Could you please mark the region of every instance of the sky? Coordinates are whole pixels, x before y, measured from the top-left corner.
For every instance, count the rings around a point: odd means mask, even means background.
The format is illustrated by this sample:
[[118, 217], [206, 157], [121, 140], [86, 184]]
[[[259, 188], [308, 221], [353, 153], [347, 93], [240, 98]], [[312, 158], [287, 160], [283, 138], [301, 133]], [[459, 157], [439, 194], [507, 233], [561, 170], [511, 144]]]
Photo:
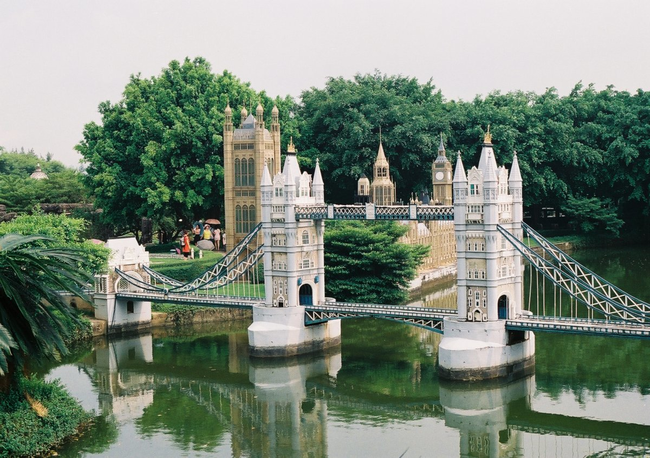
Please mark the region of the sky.
[[48, 153], [68, 166], [79, 167], [80, 157], [73, 147], [82, 140], [85, 123], [102, 121], [96, 109], [101, 101], [119, 102], [130, 75], [138, 73], [147, 78], [159, 75], [170, 61], [203, 56], [217, 74], [226, 69], [257, 91], [265, 90], [270, 97], [291, 95], [298, 98], [303, 90], [324, 87], [329, 77], [353, 78], [355, 74], [380, 73], [417, 78], [422, 84], [431, 80], [447, 100], [471, 100], [497, 90], [504, 92], [519, 90], [540, 93], [553, 86], [564, 96], [578, 83], [593, 84], [598, 91], [609, 85], [620, 91], [650, 90], [650, 1], [516, 0], [271, 0], [175, 0], [0, 0], [0, 145], [6, 149], [31, 149], [44, 158]]

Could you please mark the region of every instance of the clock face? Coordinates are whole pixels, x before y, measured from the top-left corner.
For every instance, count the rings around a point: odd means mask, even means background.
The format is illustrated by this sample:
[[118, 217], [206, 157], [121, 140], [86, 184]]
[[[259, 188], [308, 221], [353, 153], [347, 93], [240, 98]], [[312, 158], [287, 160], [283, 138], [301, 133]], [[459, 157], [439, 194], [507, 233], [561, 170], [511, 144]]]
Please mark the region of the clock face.
[[444, 176], [443, 172], [438, 171], [435, 175], [436, 180], [442, 180]]

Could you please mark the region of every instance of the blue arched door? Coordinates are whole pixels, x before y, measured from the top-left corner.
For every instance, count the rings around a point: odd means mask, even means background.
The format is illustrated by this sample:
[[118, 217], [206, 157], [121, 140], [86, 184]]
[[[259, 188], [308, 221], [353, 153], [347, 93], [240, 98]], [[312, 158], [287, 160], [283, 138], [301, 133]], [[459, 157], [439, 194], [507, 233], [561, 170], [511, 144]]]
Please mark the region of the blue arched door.
[[299, 305], [313, 305], [313, 296], [312, 287], [308, 284], [303, 284], [299, 290]]
[[503, 295], [499, 298], [498, 303], [498, 318], [501, 319], [507, 319], [508, 317], [508, 297], [505, 295]]

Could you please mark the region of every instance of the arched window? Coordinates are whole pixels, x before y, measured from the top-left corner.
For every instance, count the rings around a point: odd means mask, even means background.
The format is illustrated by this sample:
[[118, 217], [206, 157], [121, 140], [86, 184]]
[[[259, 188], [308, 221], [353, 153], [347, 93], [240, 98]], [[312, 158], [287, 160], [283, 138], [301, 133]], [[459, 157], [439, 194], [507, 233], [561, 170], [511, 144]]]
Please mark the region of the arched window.
[[475, 306], [478, 307], [479, 307], [480, 303], [480, 292], [477, 291], [475, 294]]
[[249, 211], [248, 206], [244, 205], [242, 208], [241, 225], [241, 231], [239, 232], [245, 232], [245, 233], [249, 232]]
[[303, 245], [307, 245], [310, 243], [309, 240], [309, 234], [307, 230], [304, 230], [302, 233], [302, 243]]
[[242, 227], [243, 229], [242, 222], [242, 210], [241, 206], [237, 205], [235, 208], [235, 210], [236, 232], [239, 233], [243, 232]]
[[242, 159], [241, 162], [240, 176], [240, 180], [241, 186], [248, 186], [247, 176], [248, 174], [248, 163], [246, 159]]
[[242, 185], [241, 180], [241, 166], [240, 161], [239, 159], [235, 159], [234, 164], [235, 184], [235, 186], [240, 186]]
[[255, 206], [251, 205], [249, 208], [249, 226], [246, 232], [250, 232], [255, 227], [256, 223], [256, 211]]
[[256, 185], [255, 180], [255, 165], [254, 160], [255, 159], [251, 158], [248, 161], [248, 177], [247, 182], [248, 180], [248, 186], [254, 186]]

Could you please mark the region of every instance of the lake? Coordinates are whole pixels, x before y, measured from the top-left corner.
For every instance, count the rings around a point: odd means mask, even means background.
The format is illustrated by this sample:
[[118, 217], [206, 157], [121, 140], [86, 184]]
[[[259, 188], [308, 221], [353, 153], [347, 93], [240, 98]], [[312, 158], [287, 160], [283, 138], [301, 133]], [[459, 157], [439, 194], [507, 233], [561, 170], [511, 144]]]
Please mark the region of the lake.
[[[48, 379], [59, 379], [85, 408], [97, 412], [96, 422], [83, 436], [58, 451], [61, 456], [72, 457], [396, 457], [559, 457], [650, 456], [650, 341], [537, 333], [535, 375], [510, 383], [452, 383], [438, 380], [436, 363], [439, 334], [402, 324], [374, 319], [343, 320], [341, 346], [332, 352], [285, 360], [252, 359], [247, 355], [247, 323], [229, 323], [192, 329], [160, 330], [113, 339], [101, 339], [79, 346], [65, 362], [40, 368], [38, 372]], [[583, 250], [574, 255], [579, 261], [641, 299], [650, 300], [650, 285], [646, 278], [650, 267], [650, 248]], [[452, 280], [424, 293], [411, 302], [438, 307], [455, 307], [455, 285]]]

